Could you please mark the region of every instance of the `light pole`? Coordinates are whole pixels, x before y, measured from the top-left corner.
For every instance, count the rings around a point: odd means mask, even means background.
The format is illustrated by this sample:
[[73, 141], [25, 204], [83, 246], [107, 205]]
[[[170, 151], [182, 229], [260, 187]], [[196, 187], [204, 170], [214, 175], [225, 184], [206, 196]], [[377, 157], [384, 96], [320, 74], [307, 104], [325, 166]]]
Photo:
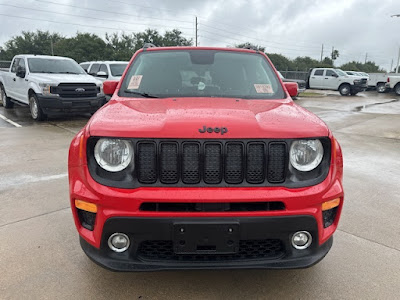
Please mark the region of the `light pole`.
[[[398, 73], [400, 61], [400, 46], [399, 48], [398, 60], [397, 62], [396, 69], [396, 73]], [[400, 14], [394, 14], [396, 15], [391, 15], [391, 17], [400, 17]]]

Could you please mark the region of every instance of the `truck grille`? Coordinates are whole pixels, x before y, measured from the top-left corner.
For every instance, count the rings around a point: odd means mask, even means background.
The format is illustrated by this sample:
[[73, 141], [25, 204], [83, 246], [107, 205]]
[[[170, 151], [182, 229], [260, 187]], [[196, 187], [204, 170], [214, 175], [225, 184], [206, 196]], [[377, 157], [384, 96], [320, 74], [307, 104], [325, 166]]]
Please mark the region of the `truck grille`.
[[197, 261], [201, 262], [232, 261], [264, 259], [277, 259], [284, 255], [284, 247], [282, 241], [275, 239], [267, 239], [265, 240], [240, 240], [239, 245], [239, 252], [232, 254], [175, 254], [173, 248], [173, 242], [170, 240], [151, 240], [140, 243], [137, 254], [137, 257], [142, 260], [159, 261], [172, 261], [193, 262]]
[[218, 185], [222, 184], [235, 185], [244, 183], [253, 184], [260, 184], [266, 181], [273, 183], [281, 183], [285, 181], [287, 165], [287, 143], [278, 141], [267, 142], [241, 142], [237, 141], [221, 142], [208, 141], [204, 142], [198, 141], [168, 142], [140, 141], [137, 143], [136, 160], [136, 175], [139, 182], [143, 184], [154, 184], [159, 183], [167, 185], [177, 184], [190, 185], [204, 184], [209, 185]]
[[95, 85], [97, 84], [91, 83], [61, 83], [56, 87], [52, 87], [51, 89], [51, 93], [54, 94], [58, 94], [60, 97], [65, 98], [83, 98], [96, 97], [99, 92], [100, 92], [99, 87]]

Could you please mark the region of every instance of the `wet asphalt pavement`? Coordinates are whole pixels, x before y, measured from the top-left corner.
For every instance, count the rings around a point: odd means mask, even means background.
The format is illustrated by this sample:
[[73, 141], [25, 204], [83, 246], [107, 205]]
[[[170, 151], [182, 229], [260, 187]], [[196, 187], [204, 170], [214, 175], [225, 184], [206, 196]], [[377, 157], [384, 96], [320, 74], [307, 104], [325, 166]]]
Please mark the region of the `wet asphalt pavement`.
[[341, 97], [336, 92], [320, 98], [300, 98], [296, 102], [321, 117], [330, 127], [343, 148], [344, 156], [344, 173], [345, 203], [339, 228], [335, 234], [333, 248], [323, 261], [310, 269], [277, 271], [265, 270], [196, 271], [138, 273], [115, 273], [105, 270], [91, 262], [81, 250], [69, 207], [67, 173], [67, 158], [69, 144], [73, 136], [89, 119], [87, 115], [51, 119], [42, 123], [35, 123], [30, 118], [28, 109], [22, 107], [6, 110], [0, 105], [0, 115], [22, 126], [16, 127], [0, 117], [0, 299], [99, 299], [118, 298], [141, 299], [246, 299], [260, 298], [307, 299], [311, 298], [334, 299], [398, 299], [400, 280], [400, 98], [393, 94], [381, 94], [371, 91], [352, 97]]

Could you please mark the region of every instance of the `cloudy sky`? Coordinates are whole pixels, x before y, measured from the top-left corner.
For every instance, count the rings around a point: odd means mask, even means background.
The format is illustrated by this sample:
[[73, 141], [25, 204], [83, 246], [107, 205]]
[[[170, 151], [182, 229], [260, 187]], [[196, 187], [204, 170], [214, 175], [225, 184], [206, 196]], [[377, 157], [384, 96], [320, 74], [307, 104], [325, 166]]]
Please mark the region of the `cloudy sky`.
[[329, 54], [333, 47], [339, 50], [340, 56], [336, 63], [338, 65], [351, 60], [364, 61], [366, 57], [388, 70], [393, 60], [396, 65], [400, 44], [400, 18], [391, 18], [392, 14], [400, 14], [400, 0], [255, 0], [251, 1], [239, 0], [224, 1], [220, 0], [133, 0], [0, 0], [0, 45], [23, 30], [47, 30], [69, 36], [74, 35], [77, 31], [95, 33], [103, 37], [105, 33], [120, 32], [130, 33], [140, 31], [150, 27], [163, 32], [168, 29], [179, 28], [187, 38], [194, 38], [195, 15], [198, 19], [199, 45], [204, 46], [222, 46], [233, 45], [249, 41], [265, 47], [267, 52], [280, 53], [290, 57], [308, 56], [320, 59], [322, 43], [324, 46], [324, 56]]

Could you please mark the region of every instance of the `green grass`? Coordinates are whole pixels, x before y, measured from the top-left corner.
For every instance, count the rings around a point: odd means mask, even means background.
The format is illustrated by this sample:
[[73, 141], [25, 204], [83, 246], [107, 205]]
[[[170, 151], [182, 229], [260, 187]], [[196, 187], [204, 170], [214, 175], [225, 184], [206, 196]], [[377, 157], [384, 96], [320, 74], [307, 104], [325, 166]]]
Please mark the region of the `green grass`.
[[314, 92], [305, 92], [301, 93], [297, 96], [302, 97], [323, 97], [324, 95], [325, 94]]

